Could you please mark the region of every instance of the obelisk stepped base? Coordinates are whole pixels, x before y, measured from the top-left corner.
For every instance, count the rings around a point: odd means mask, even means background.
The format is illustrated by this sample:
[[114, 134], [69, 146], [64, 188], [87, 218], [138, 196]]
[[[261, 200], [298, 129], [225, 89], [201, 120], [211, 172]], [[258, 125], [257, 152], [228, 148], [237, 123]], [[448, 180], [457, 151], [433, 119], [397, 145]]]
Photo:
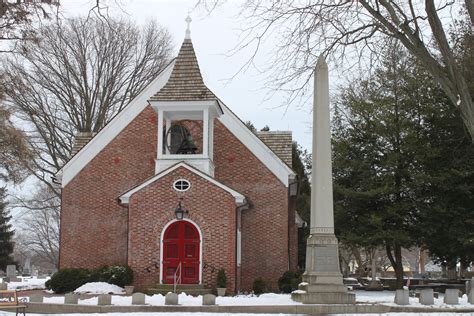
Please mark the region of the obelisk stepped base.
[[310, 304], [355, 304], [355, 294], [348, 292], [347, 288], [343, 283], [343, 278], [339, 269], [338, 242], [336, 237], [332, 234], [313, 234], [308, 238], [307, 243], [306, 271], [303, 275], [303, 282], [299, 285], [299, 289], [292, 294], [292, 299], [299, 302]]

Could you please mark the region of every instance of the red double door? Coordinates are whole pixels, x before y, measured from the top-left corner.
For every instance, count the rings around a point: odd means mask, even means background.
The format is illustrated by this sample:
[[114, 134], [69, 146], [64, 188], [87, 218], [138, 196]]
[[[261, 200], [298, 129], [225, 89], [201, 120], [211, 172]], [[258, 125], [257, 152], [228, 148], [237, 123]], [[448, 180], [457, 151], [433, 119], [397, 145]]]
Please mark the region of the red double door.
[[[181, 284], [199, 284], [200, 246], [200, 239], [198, 230], [193, 224], [187, 221], [181, 220], [173, 223], [167, 228], [164, 234], [163, 245], [163, 283], [168, 284], [174, 284], [174, 277], [176, 272], [181, 275]], [[180, 272], [178, 268], [181, 263]]]

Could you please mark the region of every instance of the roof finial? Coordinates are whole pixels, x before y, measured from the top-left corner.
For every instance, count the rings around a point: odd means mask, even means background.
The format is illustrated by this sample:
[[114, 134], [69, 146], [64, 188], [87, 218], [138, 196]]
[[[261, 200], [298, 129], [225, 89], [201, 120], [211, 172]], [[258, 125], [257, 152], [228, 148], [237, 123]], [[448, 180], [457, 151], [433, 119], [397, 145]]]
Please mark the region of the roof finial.
[[187, 24], [187, 28], [185, 34], [185, 39], [191, 39], [191, 37], [190, 24], [192, 20], [189, 15], [189, 13], [187, 17], [185, 20]]

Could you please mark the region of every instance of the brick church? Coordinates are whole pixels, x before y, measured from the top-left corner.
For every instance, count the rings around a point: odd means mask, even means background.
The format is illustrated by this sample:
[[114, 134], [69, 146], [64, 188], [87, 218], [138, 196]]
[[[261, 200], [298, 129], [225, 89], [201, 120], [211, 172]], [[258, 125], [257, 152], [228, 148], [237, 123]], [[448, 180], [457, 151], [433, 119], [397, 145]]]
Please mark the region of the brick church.
[[248, 291], [256, 278], [262, 278], [271, 290], [277, 290], [277, 280], [285, 271], [297, 268], [297, 227], [295, 222], [297, 185], [295, 173], [291, 170], [292, 148], [291, 132], [253, 132], [204, 84], [188, 30], [178, 55], [134, 100], [96, 135], [79, 134], [76, 139], [74, 155], [58, 174], [62, 189], [62, 197], [59, 268], [96, 268], [104, 265], [127, 264], [134, 270], [134, 285], [139, 289], [145, 290], [157, 284], [172, 284], [176, 276], [184, 284], [200, 284], [208, 288], [215, 288], [217, 271], [222, 268], [226, 270], [229, 292]]

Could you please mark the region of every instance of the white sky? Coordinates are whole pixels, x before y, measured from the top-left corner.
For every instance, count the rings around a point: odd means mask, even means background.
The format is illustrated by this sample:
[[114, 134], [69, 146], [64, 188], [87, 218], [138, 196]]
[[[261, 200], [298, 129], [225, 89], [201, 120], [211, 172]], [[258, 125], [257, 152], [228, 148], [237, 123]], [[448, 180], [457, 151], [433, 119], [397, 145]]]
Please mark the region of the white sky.
[[[311, 149], [311, 104], [294, 104], [287, 109], [281, 105], [284, 99], [283, 94], [277, 95], [268, 100], [268, 91], [265, 86], [268, 74], [261, 74], [255, 69], [251, 69], [239, 75], [230, 81], [228, 79], [235, 75], [251, 54], [250, 49], [229, 57], [227, 53], [234, 48], [238, 42], [240, 31], [243, 21], [238, 17], [240, 1], [229, 1], [217, 9], [210, 15], [200, 9], [196, 9], [190, 13], [193, 20], [191, 24], [191, 36], [204, 80], [207, 86], [244, 121], [251, 120], [258, 130], [267, 125], [273, 130], [293, 130], [293, 138], [305, 148]], [[109, 0], [111, 9], [109, 13], [112, 16], [128, 15], [132, 20], [138, 23], [153, 19], [168, 29], [173, 39], [176, 54], [183, 40], [186, 27], [185, 19], [189, 11], [193, 9], [198, 0], [119, 0], [120, 8]], [[87, 15], [94, 5], [94, 1], [88, 0], [68, 0], [61, 2], [61, 10], [64, 16]], [[265, 43], [257, 58], [257, 62], [264, 64], [272, 53], [273, 43]]]

